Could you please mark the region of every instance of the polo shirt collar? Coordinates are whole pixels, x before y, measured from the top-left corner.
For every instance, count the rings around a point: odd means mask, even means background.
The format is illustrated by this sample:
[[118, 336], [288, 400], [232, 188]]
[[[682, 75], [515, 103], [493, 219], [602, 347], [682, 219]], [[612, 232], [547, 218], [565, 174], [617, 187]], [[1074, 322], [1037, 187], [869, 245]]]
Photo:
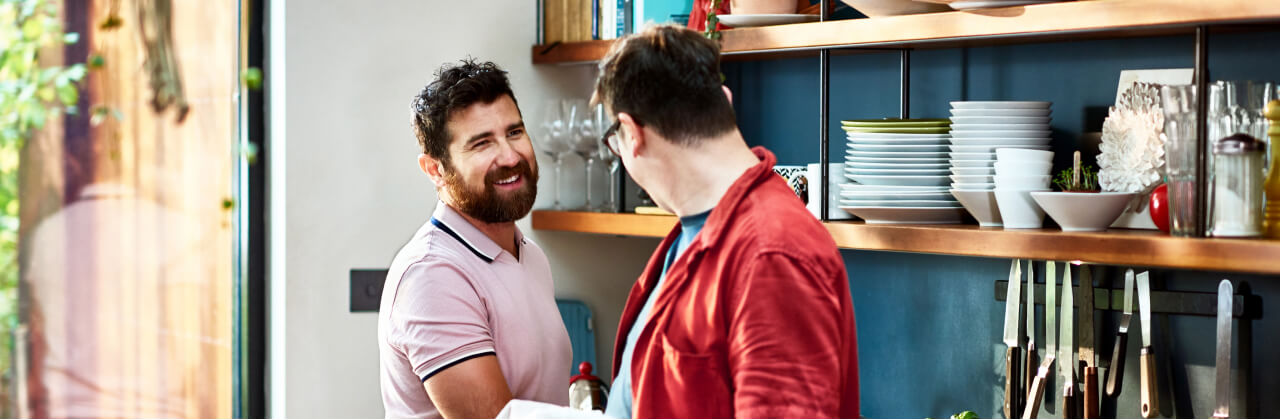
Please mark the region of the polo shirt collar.
[[[446, 233], [458, 240], [478, 257], [486, 262], [491, 263], [504, 251], [501, 246], [496, 243], [473, 225], [454, 209], [442, 202], [438, 202], [432, 217], [432, 224]], [[516, 242], [524, 244], [524, 237], [517, 226], [516, 231]]]

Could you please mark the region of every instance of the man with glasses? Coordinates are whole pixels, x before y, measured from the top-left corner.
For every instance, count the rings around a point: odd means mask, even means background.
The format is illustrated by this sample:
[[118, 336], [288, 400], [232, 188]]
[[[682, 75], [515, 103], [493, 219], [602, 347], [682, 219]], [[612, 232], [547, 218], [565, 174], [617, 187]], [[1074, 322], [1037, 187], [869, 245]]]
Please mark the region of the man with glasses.
[[378, 327], [383, 397], [387, 418], [493, 418], [512, 398], [568, 405], [567, 371], [572, 355], [568, 336], [556, 306], [548, 260], [539, 247], [522, 235], [514, 222], [529, 213], [535, 199], [538, 170], [533, 148], [505, 73], [494, 64], [467, 61], [455, 66], [444, 66], [413, 101], [410, 121], [423, 153], [418, 156], [418, 165], [435, 185], [439, 200], [432, 216], [399, 252], [389, 271], [381, 301]]
[[602, 139], [659, 206], [681, 218], [659, 247], [631, 291], [621, 321], [614, 354], [614, 380], [606, 415], [625, 418], [850, 418], [859, 416], [858, 381], [854, 313], [843, 260], [831, 237], [773, 168], [775, 156], [762, 147], [749, 148], [738, 130], [729, 92], [721, 83], [718, 45], [693, 31], [673, 26], [653, 26], [617, 41], [601, 63], [594, 97], [615, 115], [616, 123]]

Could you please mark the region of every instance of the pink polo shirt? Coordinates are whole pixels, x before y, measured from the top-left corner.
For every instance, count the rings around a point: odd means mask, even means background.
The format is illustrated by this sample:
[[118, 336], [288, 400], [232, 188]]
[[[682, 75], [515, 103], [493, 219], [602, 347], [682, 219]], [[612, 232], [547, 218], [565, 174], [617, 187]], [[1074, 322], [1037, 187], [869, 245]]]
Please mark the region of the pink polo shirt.
[[390, 267], [381, 300], [378, 327], [381, 369], [380, 378], [386, 418], [441, 418], [425, 389], [424, 380], [441, 371], [466, 360], [486, 355], [496, 355], [513, 398], [568, 405], [568, 367], [573, 358], [568, 335], [557, 308], [548, 260], [540, 248], [517, 231], [520, 259], [505, 251], [450, 207], [438, 202], [433, 216], [398, 253]]

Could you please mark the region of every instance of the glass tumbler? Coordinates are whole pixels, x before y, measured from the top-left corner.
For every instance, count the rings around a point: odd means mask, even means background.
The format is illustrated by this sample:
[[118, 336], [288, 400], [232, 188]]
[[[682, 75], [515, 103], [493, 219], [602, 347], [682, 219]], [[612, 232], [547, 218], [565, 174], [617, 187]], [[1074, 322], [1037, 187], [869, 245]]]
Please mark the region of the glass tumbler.
[[1168, 182], [1169, 212], [1171, 234], [1175, 236], [1194, 236], [1196, 228], [1196, 152], [1198, 124], [1197, 111], [1197, 90], [1195, 85], [1170, 85], [1161, 88], [1161, 98], [1165, 124], [1164, 128]]

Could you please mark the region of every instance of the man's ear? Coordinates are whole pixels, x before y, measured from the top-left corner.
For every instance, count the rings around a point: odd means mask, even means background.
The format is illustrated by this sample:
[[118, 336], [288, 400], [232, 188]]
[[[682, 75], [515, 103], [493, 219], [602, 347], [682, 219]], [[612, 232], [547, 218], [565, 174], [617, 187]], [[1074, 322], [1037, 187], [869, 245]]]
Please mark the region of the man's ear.
[[722, 85], [722, 89], [730, 104], [732, 107], [733, 100], [732, 93], [730, 89], [725, 85]]
[[444, 173], [443, 162], [442, 162], [424, 153], [418, 156], [418, 161], [420, 169], [431, 178], [434, 184], [438, 187], [443, 186], [444, 180]]
[[629, 153], [633, 158], [637, 156], [644, 147], [646, 147], [648, 138], [641, 125], [630, 115], [624, 112], [618, 114], [618, 119], [620, 123], [620, 131], [625, 131], [627, 141], [631, 143], [630, 149], [622, 145], [622, 141], [618, 141], [620, 149], [618, 153]]

